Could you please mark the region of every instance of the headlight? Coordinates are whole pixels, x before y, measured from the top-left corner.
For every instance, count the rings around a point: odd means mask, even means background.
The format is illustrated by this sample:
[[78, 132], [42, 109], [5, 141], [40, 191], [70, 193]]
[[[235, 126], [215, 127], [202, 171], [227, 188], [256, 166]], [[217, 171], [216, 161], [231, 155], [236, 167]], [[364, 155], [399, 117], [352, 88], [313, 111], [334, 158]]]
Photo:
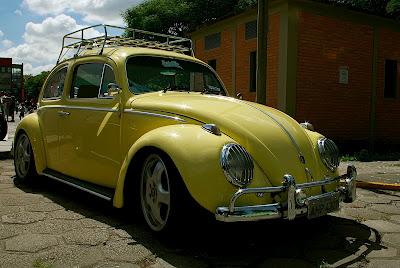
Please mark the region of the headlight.
[[325, 138], [320, 138], [318, 141], [318, 148], [321, 158], [324, 163], [331, 171], [335, 171], [339, 165], [339, 151], [336, 145], [332, 140]]
[[224, 145], [222, 149], [221, 154], [221, 166], [228, 181], [237, 186], [242, 187], [248, 185], [251, 181], [253, 177], [253, 172], [254, 166], [253, 161], [249, 153], [240, 145], [233, 143]]

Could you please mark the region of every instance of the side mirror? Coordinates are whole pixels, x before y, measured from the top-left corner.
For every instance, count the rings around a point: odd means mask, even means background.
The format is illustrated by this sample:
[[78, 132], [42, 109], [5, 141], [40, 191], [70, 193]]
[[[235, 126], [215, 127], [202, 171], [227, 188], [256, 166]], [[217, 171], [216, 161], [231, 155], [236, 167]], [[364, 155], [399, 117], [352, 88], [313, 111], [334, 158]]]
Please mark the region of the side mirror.
[[242, 100], [243, 98], [242, 94], [239, 92], [238, 94], [237, 92], [236, 98]]
[[108, 92], [108, 96], [114, 96], [119, 94], [121, 90], [119, 86], [115, 83], [109, 83], [107, 86]]

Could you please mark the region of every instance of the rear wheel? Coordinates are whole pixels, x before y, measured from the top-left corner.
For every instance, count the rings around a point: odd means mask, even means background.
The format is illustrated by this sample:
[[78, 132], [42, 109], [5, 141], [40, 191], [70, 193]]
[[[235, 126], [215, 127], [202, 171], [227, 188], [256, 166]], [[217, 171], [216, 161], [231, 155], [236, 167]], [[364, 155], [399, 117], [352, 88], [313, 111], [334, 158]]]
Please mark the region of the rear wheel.
[[30, 141], [26, 133], [23, 133], [18, 136], [15, 147], [14, 156], [14, 165], [16, 174], [15, 183], [25, 183], [37, 175], [32, 148]]
[[140, 181], [140, 201], [143, 214], [147, 224], [154, 232], [164, 232], [172, 227], [177, 223], [177, 218], [179, 215], [179, 209], [177, 200], [180, 193], [177, 183], [180, 178], [179, 174], [175, 167], [169, 160], [156, 153], [152, 153], [145, 158], [142, 169]]

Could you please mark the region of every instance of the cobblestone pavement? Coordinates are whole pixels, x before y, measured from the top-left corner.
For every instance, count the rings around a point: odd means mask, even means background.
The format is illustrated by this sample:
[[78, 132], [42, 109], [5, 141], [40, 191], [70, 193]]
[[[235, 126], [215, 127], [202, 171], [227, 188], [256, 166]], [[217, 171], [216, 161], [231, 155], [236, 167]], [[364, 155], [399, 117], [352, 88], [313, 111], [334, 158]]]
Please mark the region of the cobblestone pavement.
[[1, 160], [0, 165], [0, 267], [188, 267], [361, 267], [400, 267], [400, 192], [375, 192], [359, 189], [358, 194], [359, 198], [355, 203], [345, 205], [340, 212], [311, 221], [301, 220], [290, 222], [275, 221], [269, 222], [230, 224], [223, 224], [203, 222], [192, 226], [188, 218], [188, 229], [167, 238], [155, 237], [142, 222], [131, 217], [131, 211], [112, 208], [110, 204], [97, 198], [64, 185], [44, 178], [39, 178], [32, 186], [16, 187], [13, 183], [14, 168], [11, 160]]

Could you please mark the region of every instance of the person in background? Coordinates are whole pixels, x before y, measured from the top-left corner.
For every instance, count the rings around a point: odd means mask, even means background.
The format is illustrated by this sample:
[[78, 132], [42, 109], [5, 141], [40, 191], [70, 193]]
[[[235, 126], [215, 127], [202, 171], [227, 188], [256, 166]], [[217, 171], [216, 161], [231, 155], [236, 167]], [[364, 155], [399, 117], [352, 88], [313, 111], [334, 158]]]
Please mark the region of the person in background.
[[9, 115], [11, 115], [11, 122], [15, 122], [14, 118], [15, 114], [15, 97], [13, 96], [11, 96], [9, 104]]
[[23, 101], [22, 104], [21, 102], [18, 108], [19, 112], [19, 118], [20, 120], [24, 117], [25, 113], [25, 109]]

